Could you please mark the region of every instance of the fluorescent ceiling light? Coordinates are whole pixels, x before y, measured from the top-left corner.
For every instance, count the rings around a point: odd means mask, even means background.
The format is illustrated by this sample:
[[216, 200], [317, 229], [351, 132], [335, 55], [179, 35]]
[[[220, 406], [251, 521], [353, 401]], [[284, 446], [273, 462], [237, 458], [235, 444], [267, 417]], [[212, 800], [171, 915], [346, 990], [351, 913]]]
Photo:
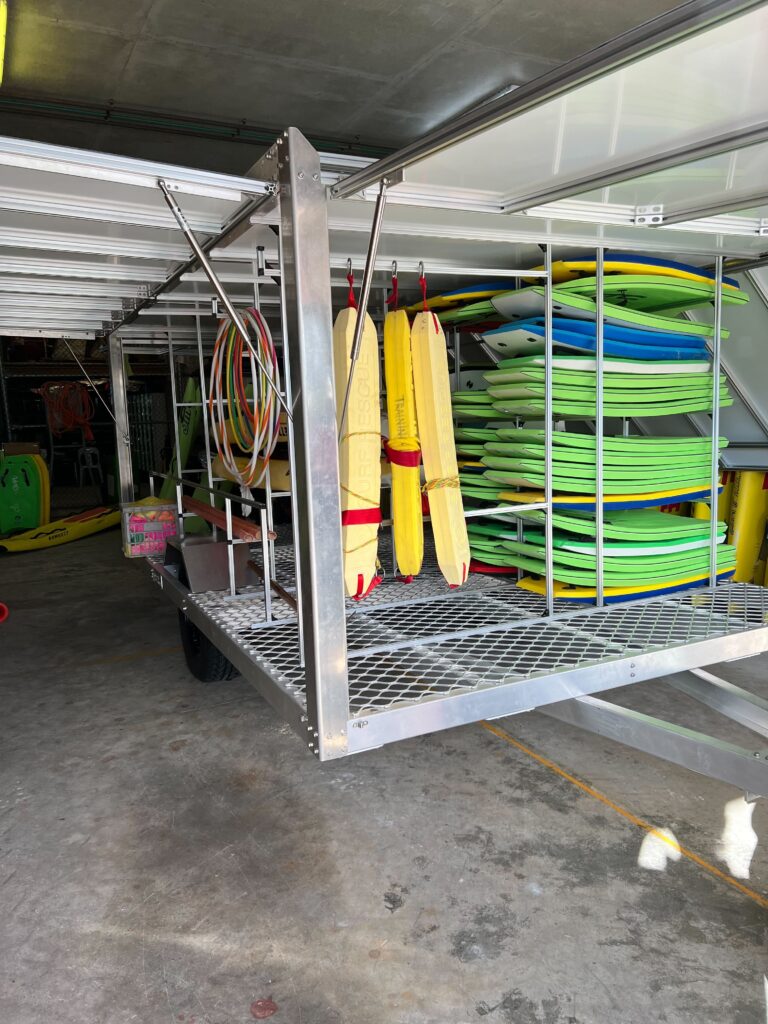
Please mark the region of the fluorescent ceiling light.
[[2, 85], [5, 56], [7, 29], [7, 0], [0, 0], [0, 85]]

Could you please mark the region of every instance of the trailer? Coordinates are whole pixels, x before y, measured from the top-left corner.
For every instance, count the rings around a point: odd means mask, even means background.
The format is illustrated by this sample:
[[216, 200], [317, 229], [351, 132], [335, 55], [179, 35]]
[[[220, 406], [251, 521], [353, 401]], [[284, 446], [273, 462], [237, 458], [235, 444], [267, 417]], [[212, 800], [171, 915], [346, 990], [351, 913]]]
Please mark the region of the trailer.
[[[594, 255], [602, 311], [605, 252], [628, 251], [682, 259], [711, 270], [717, 283], [711, 361], [713, 413], [692, 417], [683, 429], [711, 437], [711, 493], [718, 493], [719, 437], [736, 415], [718, 408], [724, 322], [722, 277], [754, 273], [768, 261], [768, 137], [765, 3], [692, 1], [531, 82], [463, 114], [418, 142], [378, 161], [318, 153], [296, 128], [288, 128], [247, 174], [239, 177], [0, 138], [0, 246], [0, 302], [4, 335], [108, 339], [122, 503], [135, 499], [124, 360], [138, 353], [167, 357], [175, 414], [185, 404], [178, 387], [178, 364], [197, 366], [207, 462], [202, 472], [183, 469], [177, 430], [173, 488], [180, 538], [148, 563], [149, 575], [178, 610], [187, 660], [195, 674], [210, 681], [241, 672], [322, 762], [475, 721], [495, 719], [536, 709], [760, 795], [768, 793], [768, 702], [703, 669], [768, 651], [768, 590], [752, 583], [716, 583], [716, 507], [711, 517], [710, 579], [698, 588], [617, 605], [604, 602], [602, 512], [597, 512], [597, 604], [576, 608], [556, 597], [552, 564], [552, 265], [579, 252]], [[380, 315], [393, 272], [416, 295], [419, 276], [434, 290], [455, 288], [471, 279], [521, 281], [536, 275], [546, 294], [545, 534], [547, 570], [543, 594], [527, 593], [506, 577], [473, 574], [459, 590], [447, 588], [428, 549], [423, 572], [407, 586], [398, 578], [389, 520], [383, 521], [379, 546], [384, 582], [362, 602], [344, 599], [338, 447], [330, 323], [353, 274], [361, 281], [360, 306]], [[267, 318], [280, 353], [291, 483], [287, 491], [267, 487], [263, 501], [222, 490], [211, 469], [212, 444], [205, 407], [217, 315], [253, 305]], [[748, 749], [604, 700], [605, 691], [658, 678], [761, 737]], [[194, 490], [223, 509], [224, 521], [208, 538], [184, 535]], [[603, 316], [598, 313], [596, 449], [598, 511], [603, 504]], [[456, 388], [471, 378], [462, 354], [468, 339], [455, 329], [448, 336]], [[768, 424], [755, 394], [731, 378], [740, 414]], [[255, 546], [238, 523], [249, 508], [262, 533]], [[274, 531], [277, 503], [290, 507], [291, 531]], [[515, 515], [530, 506], [504, 502], [481, 513]]]

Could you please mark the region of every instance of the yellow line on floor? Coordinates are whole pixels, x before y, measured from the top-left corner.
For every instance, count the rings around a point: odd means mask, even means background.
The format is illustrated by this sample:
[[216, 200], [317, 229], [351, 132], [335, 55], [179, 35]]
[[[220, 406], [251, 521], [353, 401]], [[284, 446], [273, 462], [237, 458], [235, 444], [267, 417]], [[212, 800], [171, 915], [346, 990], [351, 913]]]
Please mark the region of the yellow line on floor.
[[[481, 724], [484, 729], [520, 751], [574, 786], [603, 804], [625, 819], [638, 827], [657, 836], [671, 846], [675, 845], [654, 826], [613, 801], [608, 797], [591, 786], [583, 782], [547, 758], [521, 743], [500, 727], [484, 720]], [[768, 910], [768, 899], [739, 881], [687, 848], [679, 845], [680, 853], [685, 857], [710, 874], [741, 892], [762, 907]]]
[[115, 656], [81, 663], [82, 667], [98, 666], [123, 662], [129, 662], [149, 657], [157, 656], [175, 652], [180, 650], [180, 644], [175, 645], [139, 651], [128, 654]]

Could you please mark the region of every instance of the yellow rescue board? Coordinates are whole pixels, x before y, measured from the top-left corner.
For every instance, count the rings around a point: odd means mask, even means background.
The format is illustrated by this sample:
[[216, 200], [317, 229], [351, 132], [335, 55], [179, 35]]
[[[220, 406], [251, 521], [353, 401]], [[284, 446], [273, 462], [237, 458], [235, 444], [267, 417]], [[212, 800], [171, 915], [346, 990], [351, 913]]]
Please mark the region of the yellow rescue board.
[[[381, 425], [378, 339], [372, 319], [366, 314], [339, 450], [345, 588], [347, 595], [358, 600], [367, 595], [379, 581], [377, 574], [377, 545], [380, 516], [381, 453]], [[334, 369], [338, 427], [340, 422], [351, 362], [351, 353], [358, 310], [347, 308], [338, 313], [333, 331]]]
[[[384, 322], [384, 354], [392, 486], [392, 512], [395, 552], [399, 570], [405, 576], [416, 576], [421, 569], [424, 548], [421, 497], [421, 472], [418, 460], [419, 446], [413, 379], [410, 324], [404, 310], [387, 313]], [[400, 457], [404, 464], [397, 463]]]
[[450, 586], [459, 586], [466, 581], [470, 559], [469, 545], [459, 481], [453, 426], [448, 364], [445, 336], [436, 315], [421, 311], [415, 317], [411, 334], [414, 386], [418, 427], [426, 480], [424, 489], [428, 495], [438, 565]]

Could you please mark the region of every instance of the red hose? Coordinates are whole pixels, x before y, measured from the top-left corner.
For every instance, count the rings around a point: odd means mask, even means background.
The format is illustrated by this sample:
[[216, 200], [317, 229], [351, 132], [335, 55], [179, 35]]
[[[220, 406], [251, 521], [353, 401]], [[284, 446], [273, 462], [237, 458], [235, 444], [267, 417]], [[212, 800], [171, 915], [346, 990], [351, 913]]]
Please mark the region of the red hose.
[[9, 611], [8, 607], [4, 603], [0, 603], [0, 623], [4, 622], [9, 616]]

